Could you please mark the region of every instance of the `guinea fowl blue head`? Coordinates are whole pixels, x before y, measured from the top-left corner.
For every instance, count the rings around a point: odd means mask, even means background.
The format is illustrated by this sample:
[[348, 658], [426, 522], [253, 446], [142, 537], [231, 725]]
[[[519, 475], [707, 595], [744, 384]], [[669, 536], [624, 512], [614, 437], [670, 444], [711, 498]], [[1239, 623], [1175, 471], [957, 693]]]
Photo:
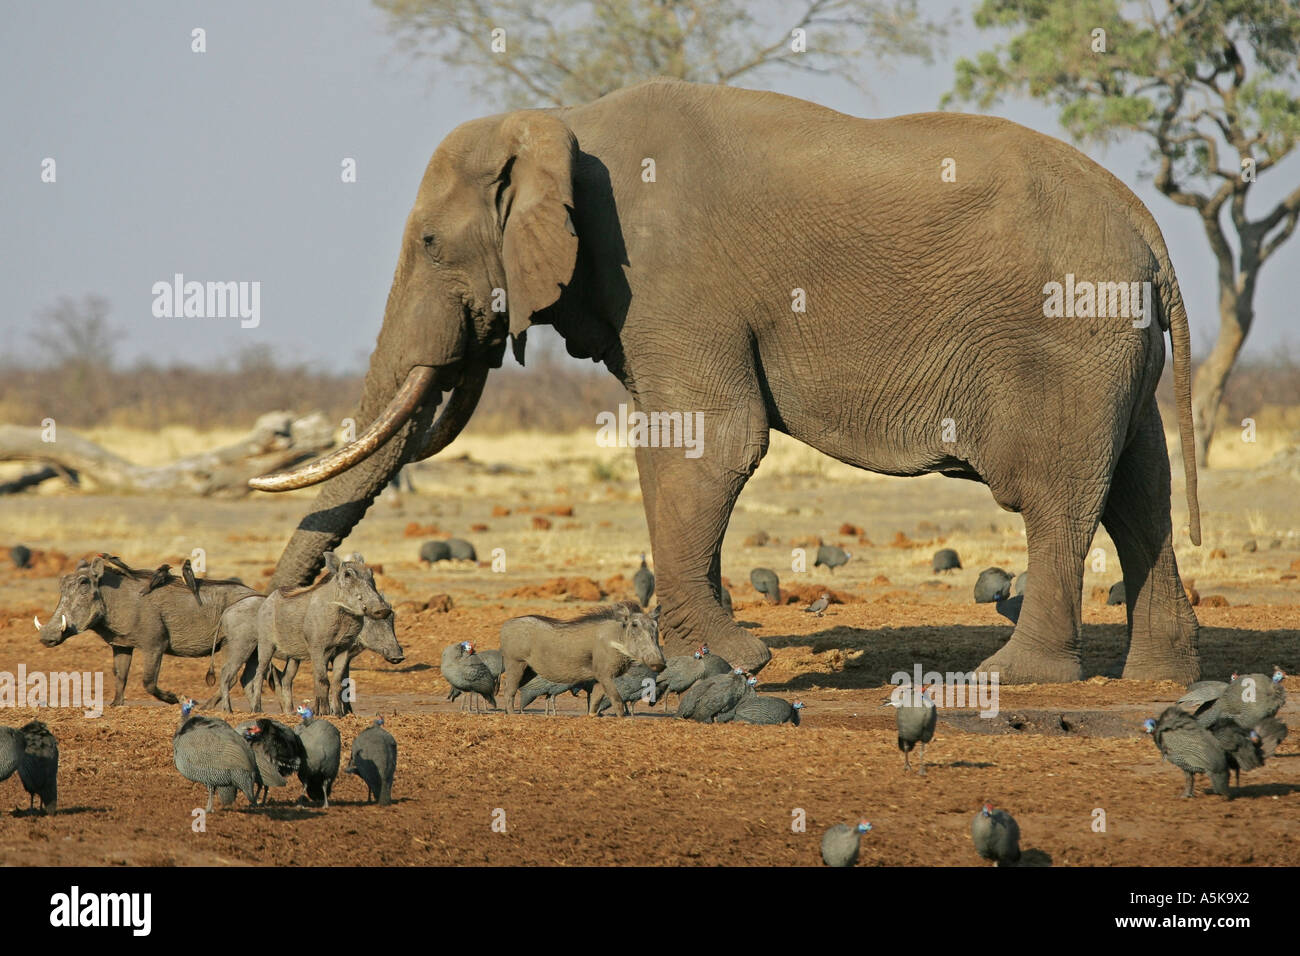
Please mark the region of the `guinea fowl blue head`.
[[181, 712], [183, 719], [187, 719], [190, 715], [197, 705], [194, 699], [188, 697], [182, 704]]
[[305, 720], [310, 719], [313, 715], [312, 710], [304, 704], [300, 704], [296, 709], [296, 712], [299, 717]]
[[796, 710], [800, 710], [804, 709], [805, 705], [800, 701], [796, 700], [792, 705], [792, 709]]
[[1147, 718], [1143, 723], [1144, 732], [1148, 734], [1154, 733], [1156, 726], [1156, 720], [1152, 718]]
[[1252, 730], [1249, 735], [1249, 738], [1254, 745], [1261, 745], [1262, 739], [1258, 732], [1254, 730]]
[[460, 643], [462, 648], [467, 654], [473, 654], [473, 644], [468, 641], [464, 641]]
[[743, 668], [739, 667], [734, 667], [732, 673], [735, 675], [740, 676], [744, 676], [745, 672]]
[[757, 677], [751, 676], [746, 679], [746, 684], [751, 687], [754, 687], [757, 683]]
[[374, 720], [372, 725], [376, 727], [382, 727], [385, 722], [384, 718], [381, 716], [376, 716]]
[[869, 821], [862, 820], [857, 823], [855, 828], [857, 832], [861, 834], [869, 831], [873, 828]]
[[710, 654], [709, 644], [705, 643], [701, 645], [697, 656], [702, 656]]
[[1272, 680], [1275, 683], [1280, 683], [1285, 679], [1286, 675], [1282, 668], [1279, 666], [1275, 665]]
[[981, 810], [982, 815], [987, 817], [992, 815], [994, 808], [991, 803], [984, 803]]

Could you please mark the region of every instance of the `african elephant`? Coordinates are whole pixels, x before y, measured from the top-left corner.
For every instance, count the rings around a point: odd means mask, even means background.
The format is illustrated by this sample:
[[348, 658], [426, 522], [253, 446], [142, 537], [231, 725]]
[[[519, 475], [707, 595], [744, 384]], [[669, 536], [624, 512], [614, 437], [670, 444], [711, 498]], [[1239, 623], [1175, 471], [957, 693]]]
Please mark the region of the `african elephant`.
[[[734, 663], [755, 670], [770, 658], [765, 644], [732, 622], [719, 605], [720, 549], [733, 505], [777, 429], [851, 465], [890, 475], [940, 474], [984, 482], [1002, 508], [1023, 514], [1033, 583], [1010, 641], [979, 667], [1012, 682], [1078, 680], [1083, 562], [1100, 519], [1116, 543], [1126, 582], [1131, 643], [1124, 676], [1190, 681], [1198, 677], [1197, 622], [1181, 588], [1172, 547], [1169, 463], [1154, 393], [1170, 330], [1191, 539], [1199, 545], [1186, 315], [1162, 234], [1141, 201], [1108, 172], [1063, 142], [997, 118], [943, 113], [867, 121], [773, 93], [655, 80], [570, 108], [512, 112], [467, 122], [450, 133], [431, 156], [409, 217], [358, 416], [367, 428], [355, 442], [295, 472], [252, 480], [255, 489], [280, 490], [328, 481], [285, 549], [271, 583], [278, 586], [306, 583], [402, 464], [434, 454], [454, 438], [471, 416], [489, 369], [500, 365], [508, 335], [521, 362], [530, 324], [551, 324], [574, 356], [599, 360], [624, 384], [641, 412], [702, 412], [702, 453], [691, 457], [679, 447], [637, 447], [636, 454], [662, 606], [666, 651], [682, 654], [705, 642]], [[1152, 321], [1130, 320], [1116, 294], [1145, 281]], [[1077, 294], [1074, 279], [1112, 285], [1109, 310]], [[1070, 288], [1072, 309], [1052, 305], [1051, 282]]]

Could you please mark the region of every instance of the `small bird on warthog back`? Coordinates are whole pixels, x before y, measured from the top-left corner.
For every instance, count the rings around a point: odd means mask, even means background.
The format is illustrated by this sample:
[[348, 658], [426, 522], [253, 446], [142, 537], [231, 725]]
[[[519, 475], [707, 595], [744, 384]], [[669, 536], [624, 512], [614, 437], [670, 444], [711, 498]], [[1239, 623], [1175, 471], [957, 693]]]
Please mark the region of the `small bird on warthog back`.
[[170, 573], [170, 564], [164, 563], [157, 568], [149, 580], [140, 591], [141, 596], [145, 595], [165, 585], [174, 578]]
[[653, 572], [648, 568], [644, 554], [642, 552], [640, 566], [633, 576], [633, 587], [638, 600], [642, 608], [647, 608], [655, 589], [655, 578]]
[[200, 596], [198, 583], [193, 570], [191, 560], [187, 558], [184, 562], [182, 568], [182, 576], [186, 585], [192, 592], [197, 603], [202, 605], [202, 601]]

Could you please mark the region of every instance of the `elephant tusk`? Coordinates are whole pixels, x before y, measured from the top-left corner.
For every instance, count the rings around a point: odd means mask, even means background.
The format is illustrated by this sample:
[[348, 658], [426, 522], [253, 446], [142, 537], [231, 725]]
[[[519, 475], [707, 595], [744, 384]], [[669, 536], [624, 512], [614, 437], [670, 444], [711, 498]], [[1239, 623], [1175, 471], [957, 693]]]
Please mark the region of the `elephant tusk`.
[[38, 631], [42, 629], [42, 626], [40, 621], [38, 615], [34, 615], [33, 619], [35, 627]]
[[247, 483], [255, 490], [278, 492], [305, 487], [324, 481], [352, 467], [366, 458], [384, 443], [405, 423], [420, 404], [435, 374], [435, 370], [427, 366], [416, 366], [411, 369], [401, 387], [383, 410], [360, 437], [344, 447], [303, 467], [290, 472], [253, 478]]
[[467, 370], [461, 383], [455, 387], [445, 408], [430, 427], [422, 443], [407, 460], [412, 462], [425, 460], [439, 453], [459, 435], [477, 407], [490, 369], [486, 363], [476, 363]]

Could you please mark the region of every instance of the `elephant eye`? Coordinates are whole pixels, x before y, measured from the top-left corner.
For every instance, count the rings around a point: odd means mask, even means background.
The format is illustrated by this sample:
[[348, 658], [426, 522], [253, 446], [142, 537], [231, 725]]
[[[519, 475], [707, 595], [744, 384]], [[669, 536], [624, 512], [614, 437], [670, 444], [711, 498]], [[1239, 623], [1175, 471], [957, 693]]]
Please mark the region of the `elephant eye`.
[[438, 247], [436, 234], [426, 234], [422, 239], [425, 251], [435, 260], [438, 258]]

